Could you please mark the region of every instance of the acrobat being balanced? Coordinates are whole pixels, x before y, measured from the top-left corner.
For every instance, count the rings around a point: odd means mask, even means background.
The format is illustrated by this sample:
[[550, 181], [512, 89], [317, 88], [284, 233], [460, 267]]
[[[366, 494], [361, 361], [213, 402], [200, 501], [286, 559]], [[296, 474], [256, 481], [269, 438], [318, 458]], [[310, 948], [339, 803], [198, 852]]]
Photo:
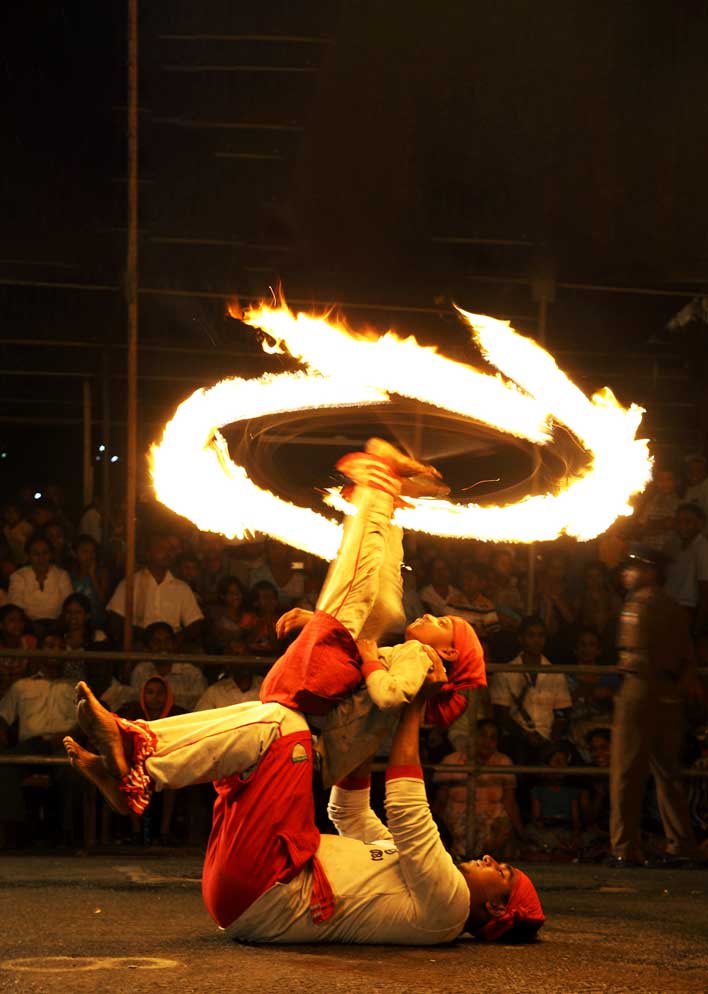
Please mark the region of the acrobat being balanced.
[[[154, 792], [213, 780], [217, 794], [202, 880], [204, 903], [217, 924], [236, 940], [283, 943], [343, 942], [428, 945], [450, 941], [466, 931], [484, 940], [533, 938], [545, 920], [537, 893], [527, 874], [488, 855], [456, 865], [441, 842], [427, 802], [419, 756], [419, 732], [423, 716], [446, 726], [464, 710], [463, 689], [486, 684], [482, 651], [472, 627], [458, 617], [425, 615], [407, 626], [403, 644], [378, 649], [375, 639], [401, 618], [401, 531], [390, 522], [395, 505], [407, 496], [433, 496], [448, 493], [436, 470], [409, 458], [381, 439], [370, 439], [365, 452], [346, 455], [336, 466], [352, 481], [355, 513], [346, 520], [341, 548], [330, 569], [314, 614], [292, 611], [280, 620], [280, 635], [304, 623], [301, 633], [268, 673], [261, 688], [261, 701], [145, 722], [124, 720], [103, 709], [84, 682], [78, 685], [77, 721], [100, 751], [90, 754], [70, 738], [63, 740], [72, 765], [99, 788], [115, 811], [143, 813]], [[386, 772], [386, 827], [369, 808], [370, 759], [383, 737], [394, 730]], [[316, 730], [325, 786], [333, 785], [327, 809], [338, 835], [320, 835], [314, 820], [312, 727]]]

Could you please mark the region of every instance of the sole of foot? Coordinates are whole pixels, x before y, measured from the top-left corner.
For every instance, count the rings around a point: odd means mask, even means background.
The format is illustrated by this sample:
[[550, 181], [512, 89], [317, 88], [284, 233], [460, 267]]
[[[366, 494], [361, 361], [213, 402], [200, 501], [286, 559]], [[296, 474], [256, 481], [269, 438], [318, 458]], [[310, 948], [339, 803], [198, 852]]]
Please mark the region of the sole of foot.
[[365, 451], [384, 460], [396, 474], [402, 477], [413, 477], [418, 475], [440, 479], [441, 475], [434, 467], [409, 457], [390, 443], [380, 438], [374, 437], [368, 440], [365, 446]]
[[77, 720], [84, 733], [89, 736], [96, 745], [107, 771], [111, 776], [119, 779], [128, 773], [129, 768], [125, 755], [119, 728], [111, 713], [107, 711], [95, 697], [86, 683], [82, 681], [77, 685]]
[[84, 749], [68, 736], [63, 739], [63, 743], [72, 767], [99, 789], [111, 808], [119, 814], [127, 815], [130, 811], [125, 795], [121, 791], [118, 781], [107, 772], [102, 758]]

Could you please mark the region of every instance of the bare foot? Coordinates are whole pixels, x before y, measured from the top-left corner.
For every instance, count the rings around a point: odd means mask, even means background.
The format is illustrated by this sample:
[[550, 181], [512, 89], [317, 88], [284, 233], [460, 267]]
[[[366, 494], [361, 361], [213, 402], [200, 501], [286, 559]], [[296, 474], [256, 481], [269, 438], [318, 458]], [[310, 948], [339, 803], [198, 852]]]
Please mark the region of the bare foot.
[[365, 451], [371, 455], [375, 455], [384, 460], [399, 477], [411, 477], [420, 475], [430, 477], [441, 478], [440, 472], [428, 464], [422, 463], [408, 456], [388, 442], [380, 438], [374, 437], [368, 440], [365, 446]]
[[437, 477], [430, 475], [418, 474], [402, 480], [401, 491], [402, 496], [409, 497], [429, 497], [442, 498], [448, 496], [450, 492], [450, 488]]
[[113, 777], [119, 779], [128, 773], [129, 768], [126, 758], [118, 725], [111, 713], [106, 710], [95, 697], [86, 683], [82, 681], [77, 686], [77, 721], [84, 732], [96, 743], [107, 772]]
[[118, 781], [108, 773], [101, 757], [91, 753], [79, 746], [70, 736], [63, 738], [63, 744], [69, 758], [71, 766], [98, 788], [112, 809], [122, 815], [129, 814], [130, 810], [125, 795], [120, 789]]

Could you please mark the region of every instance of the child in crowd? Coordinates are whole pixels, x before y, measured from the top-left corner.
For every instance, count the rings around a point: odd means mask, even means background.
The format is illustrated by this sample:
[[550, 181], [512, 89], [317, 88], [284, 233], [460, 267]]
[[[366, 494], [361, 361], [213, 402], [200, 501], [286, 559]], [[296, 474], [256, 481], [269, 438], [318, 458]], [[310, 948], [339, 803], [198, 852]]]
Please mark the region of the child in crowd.
[[218, 588], [218, 601], [207, 608], [207, 647], [214, 652], [223, 652], [231, 642], [244, 642], [257, 623], [257, 618], [254, 612], [247, 608], [245, 590], [239, 578], [226, 576], [220, 582]]
[[[131, 676], [131, 685], [138, 693], [149, 678], [153, 676], [160, 676], [165, 678], [171, 689], [175, 704], [186, 711], [190, 712], [207, 687], [206, 679], [200, 669], [191, 663], [175, 662], [168, 658], [156, 662], [146, 661], [137, 664]], [[165, 622], [156, 622], [145, 628], [145, 641], [147, 650], [153, 654], [162, 654], [169, 658], [176, 650], [173, 628]]]
[[254, 585], [251, 590], [251, 601], [253, 608], [253, 623], [249, 628], [246, 634], [247, 647], [254, 655], [276, 655], [278, 651], [278, 636], [276, 630], [276, 623], [282, 614], [277, 587], [268, 580], [261, 580]]
[[[516, 798], [516, 777], [512, 774], [478, 774], [475, 784], [475, 852], [490, 852], [498, 861], [518, 857], [518, 842], [524, 831]], [[437, 771], [434, 776], [434, 782], [440, 785], [435, 802], [435, 808], [450, 834], [452, 854], [463, 859], [467, 849], [467, 774]], [[492, 720], [484, 719], [477, 723], [476, 762], [484, 766], [511, 766], [511, 758], [498, 751], [498, 728]], [[468, 763], [465, 751], [459, 750], [444, 757], [441, 763], [452, 766]]]
[[[32, 650], [36, 648], [37, 642], [36, 637], [28, 631], [28, 622], [22, 609], [12, 604], [5, 604], [0, 609], [0, 648]], [[32, 667], [29, 659], [20, 657], [0, 656], [0, 699], [15, 681], [30, 674]]]
[[449, 613], [462, 618], [472, 625], [481, 641], [483, 642], [500, 628], [499, 618], [493, 601], [483, 593], [489, 582], [489, 570], [482, 564], [469, 559], [462, 563], [460, 573], [462, 597], [458, 600], [451, 600], [449, 604]]
[[573, 753], [568, 743], [554, 742], [547, 746], [544, 755], [545, 764], [554, 771], [531, 789], [531, 823], [526, 832], [527, 839], [537, 851], [561, 858], [571, 859], [578, 856], [583, 846], [579, 788], [566, 784], [562, 772], [572, 763]]
[[[572, 701], [570, 714], [569, 737], [586, 761], [590, 761], [587, 736], [589, 729], [603, 727], [610, 728], [612, 720], [613, 700], [620, 683], [618, 674], [611, 672], [603, 674], [570, 673], [566, 675]], [[575, 662], [580, 666], [600, 666], [602, 647], [598, 634], [593, 629], [582, 629], [577, 634], [574, 652]]]

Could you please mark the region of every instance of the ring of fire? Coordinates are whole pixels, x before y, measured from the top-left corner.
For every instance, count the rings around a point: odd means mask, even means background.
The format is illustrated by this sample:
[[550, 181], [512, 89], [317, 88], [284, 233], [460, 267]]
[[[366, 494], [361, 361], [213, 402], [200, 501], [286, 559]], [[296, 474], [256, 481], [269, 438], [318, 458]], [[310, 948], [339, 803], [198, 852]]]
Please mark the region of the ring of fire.
[[[399, 396], [414, 399], [537, 444], [550, 443], [553, 423], [563, 424], [590, 455], [589, 467], [553, 493], [531, 496], [500, 507], [433, 499], [414, 500], [412, 508], [396, 510], [395, 521], [405, 528], [440, 536], [494, 541], [527, 542], [553, 539], [564, 533], [585, 540], [604, 532], [618, 516], [632, 514], [629, 498], [645, 488], [652, 470], [647, 441], [636, 437], [643, 411], [635, 405], [623, 409], [607, 387], [589, 399], [558, 367], [550, 354], [500, 320], [459, 310], [484, 358], [504, 375], [490, 375], [392, 333], [374, 337], [356, 336], [347, 326], [324, 317], [292, 313], [287, 307], [259, 306], [248, 310], [242, 318], [247, 325], [264, 330], [275, 344], [262, 346], [267, 351], [288, 353], [305, 367], [296, 373], [267, 374], [251, 380], [234, 377], [197, 391], [180, 405], [151, 454], [151, 472], [158, 499], [205, 530], [235, 537], [261, 532], [328, 560], [335, 556], [341, 539], [341, 525], [328, 516], [291, 503], [255, 484], [231, 458], [220, 427], [279, 413], [390, 404]], [[337, 491], [328, 492], [327, 503], [346, 513], [349, 509]]]

